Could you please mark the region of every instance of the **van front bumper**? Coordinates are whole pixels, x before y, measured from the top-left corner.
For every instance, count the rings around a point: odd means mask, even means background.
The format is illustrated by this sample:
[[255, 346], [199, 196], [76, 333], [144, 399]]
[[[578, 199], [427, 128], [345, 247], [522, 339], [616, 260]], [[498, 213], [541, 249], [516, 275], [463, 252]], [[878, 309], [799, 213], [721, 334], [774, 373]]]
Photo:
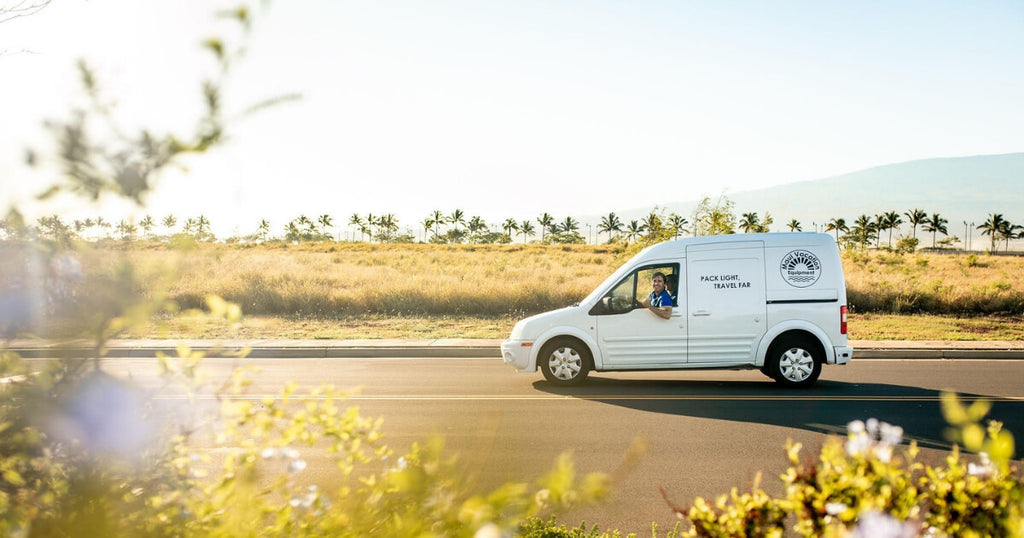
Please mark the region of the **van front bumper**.
[[853, 348], [849, 346], [835, 346], [834, 349], [834, 362], [831, 364], [845, 364], [849, 362], [852, 358], [853, 352]]
[[536, 371], [535, 365], [531, 368], [530, 361], [530, 357], [534, 341], [518, 340], [513, 340], [509, 339], [501, 343], [501, 351], [504, 362], [512, 366], [520, 371]]

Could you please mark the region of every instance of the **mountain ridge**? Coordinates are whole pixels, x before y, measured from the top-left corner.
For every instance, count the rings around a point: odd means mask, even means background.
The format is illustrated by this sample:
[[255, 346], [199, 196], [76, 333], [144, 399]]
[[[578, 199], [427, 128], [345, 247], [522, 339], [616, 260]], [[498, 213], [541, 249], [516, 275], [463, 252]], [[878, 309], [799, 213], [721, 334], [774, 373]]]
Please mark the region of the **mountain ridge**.
[[[913, 209], [921, 209], [930, 214], [937, 213], [948, 221], [951, 236], [964, 222], [980, 224], [992, 213], [999, 213], [1015, 224], [1024, 222], [1024, 152], [1013, 153], [920, 159], [878, 166], [820, 179], [803, 181], [724, 195], [735, 203], [734, 210], [737, 215], [753, 211], [763, 218], [765, 212], [770, 213], [774, 221], [771, 229], [781, 232], [792, 218], [798, 220], [808, 232], [816, 223], [819, 227], [833, 218], [845, 218], [848, 224], [863, 214], [871, 216], [894, 210], [906, 220], [904, 213]], [[698, 200], [659, 205], [669, 211], [690, 218]], [[650, 213], [650, 208], [624, 211], [620, 216], [623, 220], [639, 218]]]

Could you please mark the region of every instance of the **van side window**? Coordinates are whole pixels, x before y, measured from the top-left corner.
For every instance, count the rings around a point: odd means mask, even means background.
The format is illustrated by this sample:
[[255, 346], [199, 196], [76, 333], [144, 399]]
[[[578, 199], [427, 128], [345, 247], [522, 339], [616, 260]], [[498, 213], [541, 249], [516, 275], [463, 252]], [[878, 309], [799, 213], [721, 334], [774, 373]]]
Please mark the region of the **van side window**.
[[651, 283], [653, 275], [659, 272], [665, 275], [666, 287], [673, 300], [673, 306], [678, 306], [678, 296], [679, 264], [662, 264], [651, 266], [644, 266], [632, 272], [614, 285], [590, 311], [591, 315], [611, 315], [628, 313], [634, 310], [638, 301], [642, 301], [652, 290]]
[[679, 277], [678, 273], [666, 273], [666, 288], [672, 298], [674, 307], [678, 307], [678, 283]]

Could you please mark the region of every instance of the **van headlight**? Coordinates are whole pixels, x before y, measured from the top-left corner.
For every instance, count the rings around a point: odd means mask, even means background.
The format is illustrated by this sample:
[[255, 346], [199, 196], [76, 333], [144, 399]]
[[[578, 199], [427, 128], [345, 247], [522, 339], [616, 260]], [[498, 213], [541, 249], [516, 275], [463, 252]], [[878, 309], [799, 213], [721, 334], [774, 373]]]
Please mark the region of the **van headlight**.
[[513, 328], [509, 340], [517, 340], [521, 339], [525, 325], [524, 321], [521, 320], [515, 324]]

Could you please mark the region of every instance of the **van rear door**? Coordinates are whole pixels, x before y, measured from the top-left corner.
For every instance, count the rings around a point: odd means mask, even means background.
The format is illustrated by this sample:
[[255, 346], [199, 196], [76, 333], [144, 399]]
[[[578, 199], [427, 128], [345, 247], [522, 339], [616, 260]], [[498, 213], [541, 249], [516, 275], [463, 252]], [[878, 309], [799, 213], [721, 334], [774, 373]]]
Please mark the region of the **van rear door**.
[[688, 363], [693, 364], [742, 364], [753, 363], [758, 342], [766, 329], [766, 308], [764, 245], [763, 241], [742, 241], [738, 242], [695, 245], [687, 247], [686, 302], [680, 297], [680, 304], [687, 304], [688, 334]]

